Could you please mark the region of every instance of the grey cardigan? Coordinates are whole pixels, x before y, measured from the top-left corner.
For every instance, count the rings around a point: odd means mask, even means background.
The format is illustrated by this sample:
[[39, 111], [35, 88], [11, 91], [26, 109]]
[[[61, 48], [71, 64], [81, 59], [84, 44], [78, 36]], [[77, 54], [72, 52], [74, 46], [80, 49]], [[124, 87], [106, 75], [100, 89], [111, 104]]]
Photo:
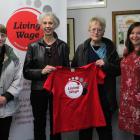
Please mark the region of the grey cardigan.
[[0, 79], [0, 96], [6, 92], [9, 92], [14, 98], [14, 99], [10, 101], [5, 105], [1, 107], [0, 108], [0, 118], [5, 118], [3, 117], [11, 116], [15, 113], [18, 108], [18, 97], [21, 91], [22, 87], [22, 69], [21, 64], [18, 58], [15, 54], [12, 48], [11, 48], [7, 45], [5, 45], [6, 53], [3, 64], [2, 71]]

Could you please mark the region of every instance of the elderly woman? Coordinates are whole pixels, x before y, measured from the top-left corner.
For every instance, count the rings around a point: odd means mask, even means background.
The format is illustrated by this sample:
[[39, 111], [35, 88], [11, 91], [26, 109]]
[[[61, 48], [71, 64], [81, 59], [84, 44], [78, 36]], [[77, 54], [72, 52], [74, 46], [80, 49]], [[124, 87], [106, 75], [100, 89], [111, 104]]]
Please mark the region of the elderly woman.
[[[46, 140], [46, 114], [48, 106], [48, 102], [51, 101], [52, 103], [52, 99], [51, 99], [49, 94], [43, 89], [43, 85], [45, 81], [47, 78], [48, 74], [55, 70], [55, 66], [69, 66], [69, 50], [66, 43], [58, 38], [55, 32], [54, 31], [59, 25], [59, 20], [57, 16], [53, 13], [51, 12], [47, 12], [49, 13], [42, 14], [40, 15], [39, 20], [40, 27], [41, 27], [44, 33], [44, 37], [39, 40], [29, 45], [25, 60], [23, 71], [24, 77], [29, 80], [31, 80], [31, 96], [30, 96], [33, 114], [34, 120], [34, 140]], [[59, 134], [54, 136], [51, 135], [51, 139], [61, 139], [61, 137]], [[51, 125], [51, 130], [52, 128], [52, 123]], [[52, 119], [52, 116], [49, 118]], [[51, 111], [52, 113], [52, 108]]]
[[0, 24], [0, 139], [3, 140], [8, 140], [11, 123], [12, 121], [12, 117], [18, 108], [18, 96], [21, 90], [22, 85], [19, 84], [21, 84], [22, 76], [22, 70], [19, 59], [18, 58], [13, 51], [13, 49], [11, 48], [6, 44], [5, 43], [7, 35], [7, 33], [6, 29], [4, 25]]
[[[72, 62], [72, 67], [76, 67], [85, 65], [90, 63], [93, 62], [105, 72], [106, 76], [105, 81], [103, 85], [98, 85], [99, 94], [103, 112], [106, 120], [106, 124], [108, 124], [104, 127], [96, 127], [97, 132], [99, 136], [99, 140], [103, 140], [107, 139], [108, 140], [112, 140], [112, 128], [111, 123], [112, 117], [112, 113], [116, 110], [117, 106], [116, 97], [116, 78], [120, 73], [120, 69], [119, 62], [120, 64], [118, 53], [116, 52], [116, 48], [111, 40], [107, 39], [108, 38], [103, 37], [105, 30], [105, 23], [104, 19], [98, 17], [94, 17], [90, 19], [89, 24], [88, 30], [89, 32], [89, 38], [80, 45], [78, 47], [76, 53]], [[92, 140], [92, 128], [88, 128], [86, 129], [80, 130], [79, 137], [80, 140]], [[90, 115], [90, 113], [86, 115]]]

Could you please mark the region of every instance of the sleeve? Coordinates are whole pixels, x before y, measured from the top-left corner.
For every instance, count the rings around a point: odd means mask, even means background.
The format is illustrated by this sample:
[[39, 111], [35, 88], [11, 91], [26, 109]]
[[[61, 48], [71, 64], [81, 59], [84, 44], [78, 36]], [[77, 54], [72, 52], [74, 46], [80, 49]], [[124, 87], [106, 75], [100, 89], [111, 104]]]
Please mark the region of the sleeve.
[[80, 45], [79, 45], [75, 53], [71, 63], [71, 67], [75, 67], [74, 68], [79, 66], [79, 62], [84, 60], [82, 59], [83, 49], [83, 44], [82, 44]]
[[[33, 56], [33, 49], [32, 45], [29, 45], [26, 55], [23, 69], [23, 75], [25, 79], [32, 80], [40, 80], [44, 77], [43, 76], [41, 73], [42, 69], [34, 69]], [[45, 77], [46, 79], [46, 74]]]
[[49, 92], [52, 92], [53, 86], [54, 72], [53, 72], [50, 74], [49, 75], [43, 86], [43, 88]]
[[63, 59], [64, 63], [63, 61], [63, 66], [69, 67], [69, 49], [66, 43], [65, 43], [63, 47], [63, 53], [64, 57]]
[[7, 92], [3, 94], [0, 96], [4, 96], [6, 98], [7, 102], [8, 102], [14, 99], [14, 97], [11, 93]]
[[14, 98], [19, 96], [19, 93], [20, 95], [22, 88], [23, 90], [23, 81], [22, 68], [22, 64], [20, 63], [16, 66], [15, 67], [15, 73], [14, 78], [10, 86], [7, 90], [6, 92], [11, 94], [11, 97], [14, 96]]
[[104, 79], [106, 75], [105, 74], [100, 68], [97, 68], [97, 83], [100, 84], [104, 84]]

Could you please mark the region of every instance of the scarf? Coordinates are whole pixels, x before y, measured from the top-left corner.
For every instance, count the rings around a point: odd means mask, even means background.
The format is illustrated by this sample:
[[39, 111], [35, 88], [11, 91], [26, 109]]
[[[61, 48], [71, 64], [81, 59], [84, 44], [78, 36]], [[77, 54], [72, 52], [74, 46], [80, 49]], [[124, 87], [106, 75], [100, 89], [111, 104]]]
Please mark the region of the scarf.
[[93, 51], [97, 54], [100, 59], [105, 59], [106, 57], [107, 50], [106, 49], [106, 45], [103, 43], [101, 43], [99, 48], [96, 50], [92, 44], [91, 46]]

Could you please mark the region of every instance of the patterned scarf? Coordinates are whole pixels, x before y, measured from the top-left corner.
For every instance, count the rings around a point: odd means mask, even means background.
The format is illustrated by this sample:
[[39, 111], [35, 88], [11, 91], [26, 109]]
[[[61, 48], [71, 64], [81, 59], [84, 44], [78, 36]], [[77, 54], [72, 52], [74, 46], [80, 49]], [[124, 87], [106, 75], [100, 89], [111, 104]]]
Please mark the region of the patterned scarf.
[[106, 57], [106, 52], [107, 54], [106, 45], [103, 43], [101, 43], [99, 49], [95, 50], [93, 45], [91, 43], [92, 50], [100, 57], [98, 58], [105, 59]]

